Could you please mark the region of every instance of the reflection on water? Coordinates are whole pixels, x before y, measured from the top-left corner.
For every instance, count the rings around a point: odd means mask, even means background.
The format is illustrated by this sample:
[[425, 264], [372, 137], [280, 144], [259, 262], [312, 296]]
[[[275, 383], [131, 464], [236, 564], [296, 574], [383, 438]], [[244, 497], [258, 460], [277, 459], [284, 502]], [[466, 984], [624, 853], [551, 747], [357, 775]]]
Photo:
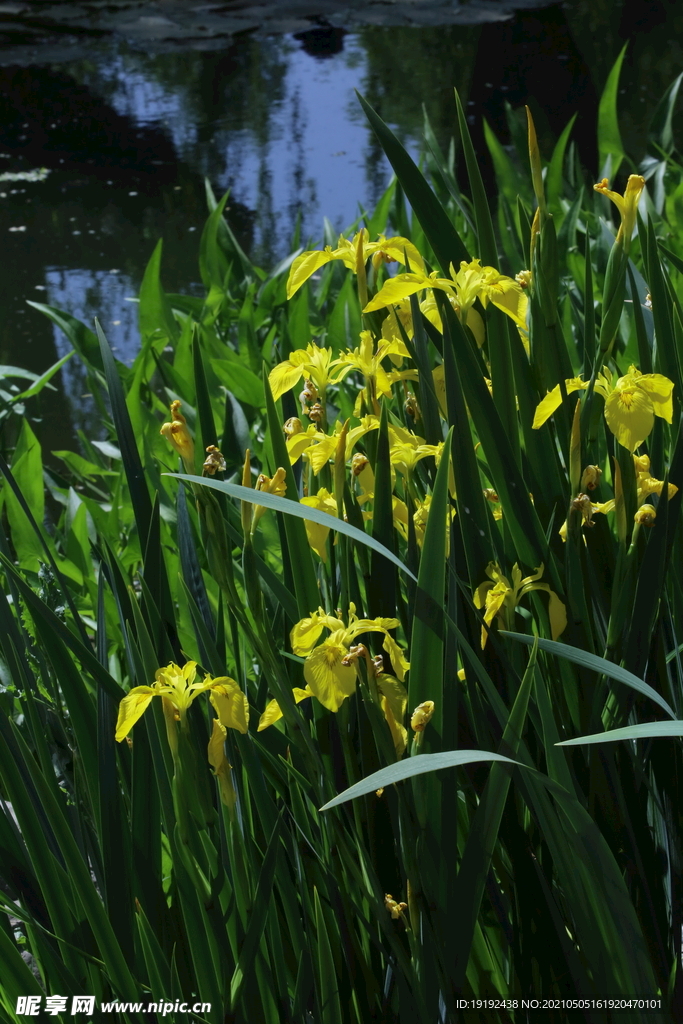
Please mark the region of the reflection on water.
[[[413, 151], [418, 152], [424, 101], [439, 138], [447, 145], [454, 123], [453, 85], [463, 95], [485, 175], [487, 162], [481, 132], [482, 115], [505, 140], [505, 104], [532, 103], [545, 153], [575, 110], [579, 110], [574, 136], [589, 167], [595, 161], [595, 116], [597, 97], [626, 32], [635, 36], [624, 65], [622, 95], [625, 142], [637, 154], [644, 150], [644, 127], [661, 93], [680, 70], [683, 15], [663, 0], [648, 6], [650, 21], [635, 25], [633, 5], [605, 0], [581, 0], [575, 4], [519, 14], [506, 23], [434, 29], [369, 28], [357, 33], [314, 29], [294, 37], [239, 37], [224, 51], [147, 54], [119, 42], [94, 42], [88, 59], [46, 67], [0, 68], [0, 173], [49, 168], [45, 181], [0, 181], [0, 226], [5, 256], [0, 288], [0, 363], [19, 363], [39, 373], [66, 351], [66, 339], [24, 301], [30, 298], [66, 309], [90, 325], [97, 314], [121, 359], [131, 360], [138, 346], [135, 304], [125, 301], [138, 292], [145, 265], [159, 237], [164, 237], [163, 282], [168, 291], [198, 291], [198, 238], [206, 213], [204, 175], [218, 194], [230, 188], [229, 219], [240, 241], [261, 265], [271, 265], [287, 252], [296, 219], [300, 214], [304, 238], [320, 242], [325, 215], [339, 231], [353, 223], [362, 206], [371, 207], [388, 182], [389, 169], [361, 114], [353, 90], [358, 87]], [[68, 447], [72, 421], [85, 429], [96, 429], [82, 378], [74, 360], [62, 372], [70, 409], [54, 391], [44, 397], [45, 426], [53, 448]]]

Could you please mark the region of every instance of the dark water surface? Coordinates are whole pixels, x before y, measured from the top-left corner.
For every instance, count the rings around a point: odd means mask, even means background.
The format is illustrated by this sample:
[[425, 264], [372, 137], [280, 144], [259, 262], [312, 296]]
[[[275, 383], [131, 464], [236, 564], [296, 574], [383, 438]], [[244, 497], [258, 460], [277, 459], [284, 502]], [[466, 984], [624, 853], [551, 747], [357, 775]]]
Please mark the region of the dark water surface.
[[[164, 237], [163, 282], [167, 291], [198, 291], [198, 238], [207, 212], [203, 180], [208, 176], [217, 195], [230, 187], [229, 220], [242, 243], [265, 268], [287, 253], [297, 215], [302, 217], [304, 238], [319, 243], [325, 215], [340, 232], [358, 216], [359, 204], [370, 208], [389, 181], [389, 170], [364, 121], [353, 91], [357, 87], [396, 130], [414, 154], [419, 153], [423, 102], [441, 139], [446, 145], [454, 129], [453, 85], [460, 89], [483, 162], [482, 114], [504, 139], [507, 132], [505, 105], [532, 104], [545, 154], [573, 112], [579, 111], [574, 135], [587, 165], [596, 173], [595, 120], [599, 93], [624, 40], [632, 39], [621, 76], [624, 141], [636, 157], [644, 151], [644, 128], [662, 92], [683, 68], [683, 9], [679, 3], [656, 2], [641, 4], [585, 1], [518, 13], [511, 20], [479, 26], [313, 30], [302, 35], [238, 36], [222, 50], [152, 53], [119, 39], [92, 40], [85, 57], [42, 65], [0, 67], [0, 235], [3, 239], [3, 270], [0, 280], [0, 361], [41, 372], [69, 349], [65, 337], [25, 302], [30, 299], [66, 309], [90, 325], [97, 314], [120, 358], [132, 360], [139, 342], [134, 297], [157, 239]], [[73, 425], [95, 430], [76, 367], [68, 363], [61, 375], [70, 406], [49, 394], [43, 406], [51, 449], [69, 446]], [[6, 177], [42, 168], [49, 171], [40, 182]]]

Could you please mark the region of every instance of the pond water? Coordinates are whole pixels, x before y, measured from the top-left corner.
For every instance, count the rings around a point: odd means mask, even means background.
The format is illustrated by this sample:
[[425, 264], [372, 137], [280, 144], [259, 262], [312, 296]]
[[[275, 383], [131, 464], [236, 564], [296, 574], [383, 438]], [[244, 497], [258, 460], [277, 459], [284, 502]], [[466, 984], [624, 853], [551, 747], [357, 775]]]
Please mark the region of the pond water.
[[[379, 197], [391, 176], [360, 111], [353, 89], [359, 89], [401, 136], [413, 154], [419, 154], [424, 102], [439, 137], [446, 144], [454, 129], [453, 85], [461, 91], [483, 166], [487, 168], [480, 121], [485, 115], [499, 135], [506, 137], [505, 105], [532, 104], [545, 153], [575, 110], [580, 111], [574, 134], [585, 162], [595, 170], [595, 125], [597, 97], [624, 40], [632, 37], [622, 76], [624, 139], [636, 156], [644, 150], [644, 128], [661, 94], [683, 66], [683, 20], [678, 3], [652, 2], [646, 12], [608, 0], [575, 3], [521, 12], [509, 20], [490, 24], [417, 29], [371, 27], [348, 33], [340, 29], [277, 36], [239, 35], [222, 50], [154, 53], [116, 38], [95, 41], [75, 60], [0, 67], [0, 233], [4, 235], [4, 262], [0, 288], [0, 364], [22, 365], [39, 373], [69, 349], [65, 337], [25, 300], [61, 307], [89, 324], [98, 316], [119, 358], [132, 361], [138, 344], [135, 297], [147, 262], [159, 237], [164, 239], [162, 282], [168, 291], [198, 291], [198, 243], [206, 212], [204, 177], [208, 177], [216, 194], [231, 189], [228, 217], [241, 242], [265, 268], [287, 254], [296, 218], [301, 216], [304, 238], [319, 244], [325, 215], [340, 232]], [[91, 408], [75, 365], [68, 363], [61, 376], [70, 408], [54, 392], [45, 395], [44, 414], [52, 448], [68, 447], [74, 426], [94, 430]], [[15, 175], [42, 168], [50, 171], [40, 181], [23, 180]]]

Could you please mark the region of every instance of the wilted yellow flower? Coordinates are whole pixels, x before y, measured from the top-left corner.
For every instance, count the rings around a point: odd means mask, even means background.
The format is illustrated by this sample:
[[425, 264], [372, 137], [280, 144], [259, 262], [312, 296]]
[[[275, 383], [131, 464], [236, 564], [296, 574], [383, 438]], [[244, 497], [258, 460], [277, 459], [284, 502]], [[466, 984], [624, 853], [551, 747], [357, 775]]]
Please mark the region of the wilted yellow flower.
[[644, 525], [649, 527], [653, 526], [656, 518], [656, 511], [653, 505], [646, 503], [641, 506], [635, 514], [634, 518], [635, 524]]
[[204, 475], [214, 476], [216, 472], [224, 472], [226, 468], [226, 461], [219, 449], [215, 445], [211, 445], [206, 448], [207, 456], [203, 464], [203, 469]]
[[[664, 482], [651, 476], [650, 471], [650, 458], [646, 455], [634, 456], [634, 465], [636, 473], [637, 495], [638, 501], [642, 504], [646, 498], [653, 494], [661, 495], [664, 484]], [[667, 492], [668, 496], [668, 501], [672, 499], [679, 489], [676, 485], [669, 483]]]
[[172, 421], [164, 423], [159, 433], [166, 438], [181, 457], [183, 461], [185, 469], [188, 474], [194, 474], [194, 443], [188, 429], [186, 419], [180, 412], [181, 404], [180, 400], [173, 400], [170, 406]]
[[288, 440], [297, 434], [302, 432], [304, 428], [300, 419], [296, 417], [291, 417], [283, 424], [283, 432]]
[[336, 250], [327, 245], [324, 250], [308, 251], [296, 257], [291, 266], [287, 284], [287, 298], [291, 299], [301, 286], [318, 270], [331, 261], [340, 260], [353, 272], [357, 273], [359, 243], [361, 248], [361, 260], [363, 264], [372, 256], [375, 268], [382, 262], [398, 262], [405, 265], [406, 254], [411, 267], [423, 269], [424, 265], [421, 255], [412, 242], [398, 235], [387, 239], [381, 234], [375, 242], [370, 243], [368, 230], [364, 228], [351, 241], [340, 234]]
[[[497, 563], [489, 562], [486, 572], [490, 579], [479, 586], [474, 595], [475, 607], [485, 609], [484, 620], [489, 627], [497, 615], [503, 628], [513, 629], [515, 608], [522, 596], [534, 590], [542, 590], [549, 594], [549, 614], [553, 640], [557, 638], [566, 628], [567, 620], [565, 606], [548, 584], [538, 582], [544, 571], [543, 564], [530, 575], [524, 579], [517, 563], [512, 568], [512, 583], [503, 575]], [[485, 646], [488, 634], [486, 628], [482, 626], [481, 647]]]
[[[570, 503], [573, 510], [581, 512], [582, 518], [582, 526], [593, 527], [593, 515], [597, 513], [605, 514], [612, 511], [615, 507], [615, 500], [611, 499], [603, 503], [593, 502], [588, 494], [583, 493], [579, 493], [575, 499]], [[568, 523], [566, 519], [559, 531], [562, 540], [566, 543], [568, 530]]]
[[434, 714], [435, 704], [433, 701], [429, 700], [419, 704], [415, 709], [411, 717], [411, 727], [415, 733], [419, 733], [423, 732]]
[[632, 235], [636, 224], [638, 203], [645, 185], [645, 179], [640, 175], [629, 175], [626, 188], [623, 196], [616, 192], [609, 190], [608, 185], [608, 179], [604, 179], [599, 183], [594, 185], [594, 190], [608, 197], [618, 207], [621, 217], [621, 222], [617, 237], [617, 242], [623, 241], [624, 250], [628, 251]]
[[[674, 384], [670, 379], [660, 374], [643, 374], [632, 364], [627, 373], [612, 384], [612, 375], [606, 367], [596, 378], [594, 388], [605, 400], [604, 414], [607, 424], [619, 443], [632, 452], [648, 437], [654, 424], [654, 417], [659, 416], [671, 424], [673, 413], [672, 395]], [[532, 426], [537, 430], [559, 407], [562, 400], [559, 384], [538, 405]], [[579, 377], [565, 380], [567, 394], [588, 388], [589, 384]]]
[[399, 919], [403, 913], [407, 908], [407, 904], [404, 902], [398, 902], [394, 900], [391, 894], [385, 894], [384, 900], [386, 909], [390, 912], [393, 919]]

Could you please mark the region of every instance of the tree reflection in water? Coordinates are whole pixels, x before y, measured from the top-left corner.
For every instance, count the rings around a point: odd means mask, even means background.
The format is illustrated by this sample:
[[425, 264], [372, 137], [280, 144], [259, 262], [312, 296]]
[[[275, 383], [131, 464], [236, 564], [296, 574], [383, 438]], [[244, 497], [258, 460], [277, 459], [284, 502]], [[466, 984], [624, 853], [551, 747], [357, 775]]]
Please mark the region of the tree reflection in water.
[[[370, 27], [353, 34], [320, 26], [292, 37], [240, 37], [222, 51], [151, 54], [114, 40], [93, 41], [88, 58], [46, 67], [0, 68], [0, 172], [46, 167], [52, 171], [44, 183], [0, 183], [0, 226], [7, 232], [0, 295], [0, 363], [20, 363], [38, 372], [53, 362], [66, 343], [43, 317], [25, 305], [26, 297], [64, 307], [90, 322], [98, 314], [123, 360], [132, 358], [138, 344], [134, 305], [124, 301], [138, 290], [145, 265], [159, 237], [164, 237], [163, 282], [169, 292], [196, 288], [199, 233], [207, 211], [203, 179], [208, 176], [217, 194], [230, 187], [229, 221], [242, 244], [264, 267], [287, 253], [294, 225], [300, 215], [304, 240], [320, 241], [325, 214], [340, 231], [358, 216], [358, 203], [370, 208], [387, 184], [389, 171], [358, 108], [352, 87], [358, 88], [417, 154], [425, 106], [440, 142], [446, 146], [454, 128], [453, 85], [465, 99], [485, 176], [488, 160], [481, 134], [481, 114], [504, 139], [510, 128], [506, 107], [531, 103], [545, 154], [575, 109], [579, 111], [574, 133], [585, 163], [595, 172], [595, 102], [625, 37], [634, 36], [622, 70], [624, 142], [636, 156], [643, 151], [645, 126], [658, 98], [680, 68], [683, 17], [676, 6], [654, 1], [646, 11], [610, 0], [581, 0], [486, 25], [415, 29]], [[74, 364], [64, 374], [73, 415], [54, 392], [45, 393], [44, 411], [53, 447], [68, 447], [73, 416], [87, 429], [98, 429]]]

